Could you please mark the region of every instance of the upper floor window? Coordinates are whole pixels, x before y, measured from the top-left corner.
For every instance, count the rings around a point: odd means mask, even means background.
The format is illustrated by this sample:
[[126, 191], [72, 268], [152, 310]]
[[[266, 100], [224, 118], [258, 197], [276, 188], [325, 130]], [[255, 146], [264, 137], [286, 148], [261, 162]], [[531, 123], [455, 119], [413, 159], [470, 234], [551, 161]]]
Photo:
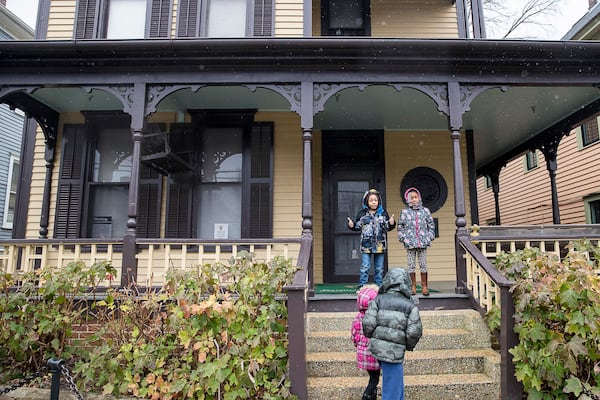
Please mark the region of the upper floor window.
[[113, 39], [144, 38], [145, 31], [146, 9], [146, 0], [108, 0], [107, 4], [106, 39]]
[[171, 30], [171, 16], [172, 0], [78, 0], [74, 30], [74, 39], [89, 39], [106, 38], [111, 39], [152, 38], [157, 37], [168, 38]]
[[216, 38], [233, 37], [272, 36], [273, 30], [273, 0], [181, 0], [178, 6], [177, 27], [177, 37], [212, 37]]
[[598, 126], [598, 119], [599, 118], [595, 117], [585, 122], [581, 126], [581, 143], [582, 147], [584, 147], [597, 142], [600, 140], [600, 136]]
[[12, 229], [13, 225], [15, 210], [19, 168], [19, 158], [14, 155], [10, 155], [9, 165], [6, 196], [5, 199], [2, 227], [6, 229]]
[[534, 150], [535, 151], [530, 151], [525, 154], [525, 163], [526, 171], [533, 170], [531, 169], [537, 168], [538, 164], [537, 152]]
[[323, 0], [321, 10], [321, 16], [322, 20], [321, 29], [322, 36], [371, 36], [370, 17], [370, 0], [345, 1], [341, 0]]

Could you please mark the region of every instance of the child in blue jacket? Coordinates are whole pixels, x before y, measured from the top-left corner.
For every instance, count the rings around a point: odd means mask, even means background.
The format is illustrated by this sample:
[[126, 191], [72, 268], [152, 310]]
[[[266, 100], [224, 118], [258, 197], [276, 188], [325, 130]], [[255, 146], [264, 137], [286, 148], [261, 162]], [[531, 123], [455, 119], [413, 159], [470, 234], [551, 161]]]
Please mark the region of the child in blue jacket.
[[362, 204], [362, 209], [358, 214], [355, 222], [348, 216], [348, 228], [355, 231], [361, 231], [360, 246], [362, 256], [358, 289], [368, 283], [369, 273], [371, 266], [371, 258], [373, 258], [373, 262], [375, 274], [374, 279], [376, 285], [380, 286], [383, 280], [384, 258], [387, 245], [387, 232], [394, 229], [395, 225], [394, 214], [390, 217], [383, 207], [380, 194], [376, 189], [371, 189], [364, 193]]

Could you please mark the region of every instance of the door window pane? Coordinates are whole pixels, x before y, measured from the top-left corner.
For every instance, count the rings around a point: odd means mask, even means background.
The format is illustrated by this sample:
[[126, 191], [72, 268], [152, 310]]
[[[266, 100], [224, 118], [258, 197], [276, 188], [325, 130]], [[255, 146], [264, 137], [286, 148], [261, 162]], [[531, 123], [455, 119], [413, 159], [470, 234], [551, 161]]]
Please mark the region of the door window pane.
[[362, 208], [362, 198], [364, 194], [369, 188], [369, 181], [340, 181], [337, 182], [337, 204], [336, 217], [334, 222], [335, 248], [335, 275], [355, 275], [359, 269], [360, 263], [360, 235], [358, 235], [347, 228], [347, 218], [349, 215], [354, 221], [358, 213]]
[[246, 37], [247, 7], [247, 0], [209, 0], [207, 3], [207, 14], [206, 23], [207, 25], [206, 36], [211, 37]]
[[106, 32], [106, 38], [111, 39], [127, 39], [144, 38], [145, 33], [146, 7], [147, 0], [110, 0], [108, 7], [108, 12]]

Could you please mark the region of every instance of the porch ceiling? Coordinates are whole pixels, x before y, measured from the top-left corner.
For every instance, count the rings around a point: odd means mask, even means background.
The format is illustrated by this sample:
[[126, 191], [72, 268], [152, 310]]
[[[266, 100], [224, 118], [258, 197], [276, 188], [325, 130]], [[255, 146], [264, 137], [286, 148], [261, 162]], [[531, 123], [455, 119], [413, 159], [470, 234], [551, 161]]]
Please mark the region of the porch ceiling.
[[[600, 99], [600, 91], [597, 87], [600, 58], [600, 43], [580, 42], [523, 42], [400, 40], [290, 40], [247, 40], [242, 44], [229, 41], [165, 41], [139, 42], [41, 43], [23, 44], [23, 48], [7, 42], [0, 55], [0, 88], [4, 83], [40, 84], [44, 87], [29, 94], [58, 112], [123, 109], [121, 101], [106, 91], [59, 86], [64, 84], [99, 86], [104, 82], [125, 83], [140, 81], [163, 83], [200, 81], [215, 85], [180, 90], [171, 94], [157, 106], [157, 110], [184, 111], [188, 109], [248, 108], [261, 110], [290, 111], [290, 103], [277, 93], [260, 87], [260, 83], [284, 84], [302, 81], [337, 82], [350, 86], [329, 98], [323, 109], [314, 116], [314, 129], [382, 129], [402, 131], [429, 130], [448, 131], [448, 119], [431, 98], [413, 87], [419, 84], [441, 84], [453, 80], [474, 85], [484, 85], [489, 88], [463, 104], [468, 110], [463, 116], [463, 128], [474, 131], [475, 167], [480, 169], [508, 157], [537, 135]], [[391, 87], [388, 82], [411, 83], [406, 87]], [[255, 90], [239, 85], [259, 83]], [[148, 69], [154, 63], [156, 70]], [[579, 121], [570, 121], [575, 127]]]

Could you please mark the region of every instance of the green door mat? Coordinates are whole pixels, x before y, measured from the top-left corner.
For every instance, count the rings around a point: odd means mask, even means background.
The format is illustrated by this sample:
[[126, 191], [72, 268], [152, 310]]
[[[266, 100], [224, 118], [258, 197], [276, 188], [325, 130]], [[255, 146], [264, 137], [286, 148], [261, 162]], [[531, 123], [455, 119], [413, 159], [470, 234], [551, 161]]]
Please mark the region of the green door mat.
[[315, 294], [356, 294], [357, 284], [341, 283], [324, 283], [322, 284], [315, 284]]
[[[315, 294], [356, 294], [357, 288], [357, 284], [343, 283], [325, 283], [321, 284], [315, 284]], [[421, 293], [421, 285], [417, 285], [417, 293]], [[439, 291], [429, 288], [430, 293], [438, 292]]]

